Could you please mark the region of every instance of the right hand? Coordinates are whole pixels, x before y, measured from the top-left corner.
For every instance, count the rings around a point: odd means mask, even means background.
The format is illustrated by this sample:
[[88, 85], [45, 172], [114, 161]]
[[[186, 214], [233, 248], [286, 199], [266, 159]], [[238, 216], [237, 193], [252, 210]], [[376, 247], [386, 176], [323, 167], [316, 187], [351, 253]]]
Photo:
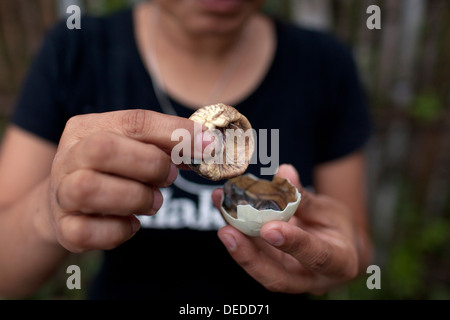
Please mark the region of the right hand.
[[176, 179], [178, 170], [171, 162], [170, 151], [177, 142], [171, 140], [172, 131], [180, 127], [189, 130], [192, 138], [194, 125], [191, 120], [144, 110], [128, 110], [76, 116], [69, 120], [62, 135], [52, 167], [50, 179], [49, 196], [50, 217], [52, 238], [70, 252], [82, 252], [95, 249], [112, 249], [132, 237], [140, 227], [139, 221], [134, 214], [147, 215], [154, 215], [161, 206], [163, 201], [159, 187], [167, 187]]

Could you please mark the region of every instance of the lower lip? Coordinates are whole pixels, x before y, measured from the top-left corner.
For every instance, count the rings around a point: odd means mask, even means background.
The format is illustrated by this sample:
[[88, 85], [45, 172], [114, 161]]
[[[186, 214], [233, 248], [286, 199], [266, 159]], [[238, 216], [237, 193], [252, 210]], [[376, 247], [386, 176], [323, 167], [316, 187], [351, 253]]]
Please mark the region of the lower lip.
[[199, 0], [200, 4], [201, 3], [205, 10], [217, 13], [223, 13], [223, 14], [232, 12], [238, 10], [244, 1], [245, 0]]

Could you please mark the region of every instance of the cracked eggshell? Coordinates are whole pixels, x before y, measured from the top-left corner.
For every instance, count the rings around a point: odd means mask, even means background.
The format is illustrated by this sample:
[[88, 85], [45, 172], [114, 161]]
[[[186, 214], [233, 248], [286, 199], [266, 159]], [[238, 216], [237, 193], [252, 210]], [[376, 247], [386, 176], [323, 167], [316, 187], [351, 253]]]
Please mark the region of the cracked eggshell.
[[[224, 197], [225, 197], [223, 193], [222, 197], [220, 210], [226, 222], [245, 234], [250, 236], [257, 237], [260, 235], [260, 230], [265, 223], [272, 221], [281, 221], [288, 222], [292, 216], [293, 216], [297, 209], [301, 200], [301, 195], [295, 186], [290, 183], [288, 179], [285, 180], [295, 189], [296, 195], [296, 200], [287, 204], [284, 210], [280, 211], [281, 210], [267, 209], [259, 210], [248, 204], [237, 204], [237, 218], [230, 215], [225, 209], [223, 205]], [[259, 179], [250, 174], [246, 174], [257, 179]]]

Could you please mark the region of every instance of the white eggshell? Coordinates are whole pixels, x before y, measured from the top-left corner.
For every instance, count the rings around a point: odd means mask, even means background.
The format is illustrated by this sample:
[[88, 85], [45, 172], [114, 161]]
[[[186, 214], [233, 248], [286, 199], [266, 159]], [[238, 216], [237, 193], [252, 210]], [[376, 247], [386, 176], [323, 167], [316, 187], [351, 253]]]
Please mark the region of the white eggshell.
[[[296, 188], [297, 201], [293, 202], [290, 202], [283, 211], [279, 211], [271, 209], [261, 210], [256, 209], [250, 205], [237, 205], [237, 218], [230, 216], [223, 207], [222, 205], [220, 209], [225, 220], [231, 225], [245, 234], [251, 236], [255, 237], [259, 236], [262, 226], [266, 223], [272, 221], [283, 221], [287, 222], [293, 215], [297, 209], [301, 199], [301, 195]], [[222, 204], [223, 202], [223, 195], [222, 197]]]

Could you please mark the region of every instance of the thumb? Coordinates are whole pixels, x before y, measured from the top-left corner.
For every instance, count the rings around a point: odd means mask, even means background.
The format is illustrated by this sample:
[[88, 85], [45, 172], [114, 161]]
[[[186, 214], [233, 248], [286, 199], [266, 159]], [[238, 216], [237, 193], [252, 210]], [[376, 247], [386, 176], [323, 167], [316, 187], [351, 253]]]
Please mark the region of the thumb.
[[219, 188], [213, 191], [211, 196], [212, 198], [213, 204], [216, 208], [220, 210], [220, 207], [223, 193], [223, 189]]
[[290, 183], [292, 183], [299, 191], [300, 193], [303, 189], [303, 187], [301, 183], [299, 175], [295, 167], [289, 164], [282, 164], [278, 169], [276, 173], [276, 176], [283, 178], [288, 179]]
[[299, 175], [295, 167], [289, 164], [283, 164], [277, 169], [276, 176], [284, 178], [289, 180], [289, 182], [293, 184], [301, 195], [301, 199], [300, 204], [297, 210], [298, 215], [300, 213], [304, 216], [312, 212], [311, 208], [312, 208], [311, 204], [315, 198], [314, 194], [311, 193], [306, 190], [301, 183]]

